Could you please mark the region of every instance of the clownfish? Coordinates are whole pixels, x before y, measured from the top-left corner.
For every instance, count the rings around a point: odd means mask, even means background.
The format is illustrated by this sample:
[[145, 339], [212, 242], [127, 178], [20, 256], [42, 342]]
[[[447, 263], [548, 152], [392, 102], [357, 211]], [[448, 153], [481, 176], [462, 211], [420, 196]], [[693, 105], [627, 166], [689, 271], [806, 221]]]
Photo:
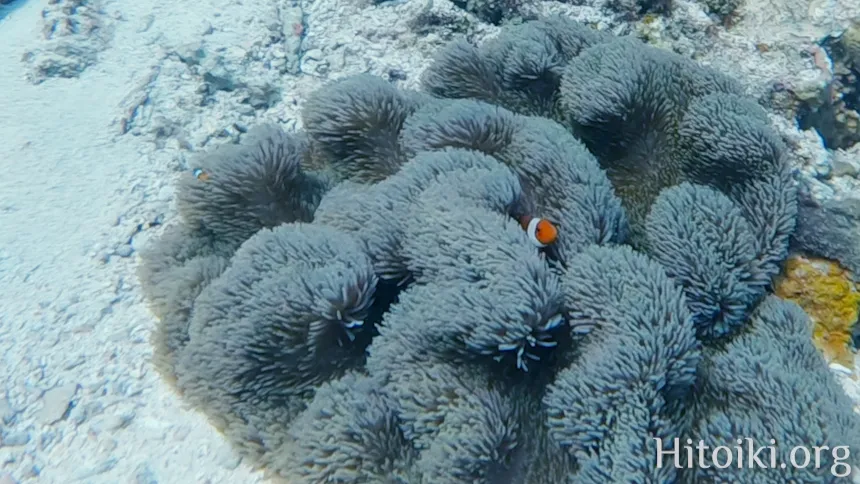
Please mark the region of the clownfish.
[[556, 241], [558, 234], [557, 228], [549, 221], [543, 218], [527, 216], [523, 216], [518, 219], [522, 227], [526, 232], [530, 241], [540, 248], [544, 248], [552, 244]]
[[204, 181], [208, 181], [209, 179], [209, 174], [201, 168], [197, 168], [193, 170], [193, 176], [199, 180]]

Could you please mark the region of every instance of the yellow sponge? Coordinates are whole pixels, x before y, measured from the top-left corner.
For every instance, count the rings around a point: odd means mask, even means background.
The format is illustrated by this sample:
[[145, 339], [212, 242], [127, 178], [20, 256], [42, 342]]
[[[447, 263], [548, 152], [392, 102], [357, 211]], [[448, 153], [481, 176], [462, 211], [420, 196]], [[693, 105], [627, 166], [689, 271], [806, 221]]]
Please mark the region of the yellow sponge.
[[852, 329], [858, 318], [858, 304], [860, 304], [860, 293], [851, 279], [850, 274], [833, 261], [794, 255], [787, 260], [782, 275], [776, 280], [775, 293], [780, 297], [794, 302], [801, 306], [810, 317], [814, 325], [813, 337], [815, 345], [822, 351], [828, 363], [834, 362], [853, 370], [854, 360], [851, 339]]

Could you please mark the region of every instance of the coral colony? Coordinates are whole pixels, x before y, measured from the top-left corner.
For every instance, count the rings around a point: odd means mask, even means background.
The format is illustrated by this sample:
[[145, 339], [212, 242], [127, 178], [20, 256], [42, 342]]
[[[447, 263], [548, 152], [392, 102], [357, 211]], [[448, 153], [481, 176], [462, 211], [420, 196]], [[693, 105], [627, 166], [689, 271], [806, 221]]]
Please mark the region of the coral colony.
[[[857, 463], [860, 452], [860, 421], [813, 344], [808, 316], [795, 304], [771, 295], [771, 282], [785, 260], [796, 217], [796, 197], [784, 147], [757, 104], [743, 97], [735, 80], [634, 40], [605, 35], [561, 17], [506, 27], [500, 37], [480, 47], [456, 42], [440, 53], [425, 75], [421, 92], [399, 90], [383, 80], [365, 75], [341, 80], [318, 91], [305, 105], [302, 133], [287, 134], [270, 125], [248, 132], [240, 145], [223, 146], [200, 159], [201, 178], [188, 172], [177, 191], [181, 219], [146, 253], [140, 275], [159, 323], [154, 339], [157, 368], [186, 401], [205, 414], [243, 456], [274, 479], [297, 483], [427, 483], [788, 482], [820, 483], [841, 481], [830, 469]], [[851, 449], [850, 455], [820, 451], [818, 465], [790, 466], [777, 472], [752, 466], [715, 467], [656, 465], [677, 439], [716, 448], [747, 438], [771, 448], [775, 460], [788, 463], [797, 445]], [[552, 244], [534, 244], [519, 220], [540, 216], [558, 229]]]

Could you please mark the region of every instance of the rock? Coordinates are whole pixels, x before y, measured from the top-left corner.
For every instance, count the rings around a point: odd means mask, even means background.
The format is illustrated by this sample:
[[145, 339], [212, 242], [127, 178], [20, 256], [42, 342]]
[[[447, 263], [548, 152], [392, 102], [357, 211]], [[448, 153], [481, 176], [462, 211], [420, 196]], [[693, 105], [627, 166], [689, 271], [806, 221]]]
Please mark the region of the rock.
[[135, 252], [132, 246], [128, 244], [122, 244], [117, 247], [114, 253], [120, 257], [126, 258], [131, 256]]
[[860, 245], [856, 242], [860, 236], [860, 198], [840, 199], [818, 199], [810, 195], [806, 189], [799, 190], [797, 229], [792, 237], [791, 250], [839, 261], [841, 265], [851, 271], [856, 281], [860, 275]]
[[742, 0], [704, 0], [703, 3], [709, 13], [715, 15], [725, 22], [732, 16], [736, 14], [736, 12], [741, 6], [743, 2]]
[[819, 41], [819, 45], [811, 50], [816, 65], [830, 80], [817, 99], [802, 100], [801, 108], [798, 114], [798, 123], [803, 128], [814, 127], [821, 135], [829, 149], [850, 148], [860, 141], [860, 97], [858, 97], [858, 77], [860, 77], [860, 64], [857, 63], [860, 55], [860, 23], [855, 21], [841, 36], [828, 35]]
[[45, 40], [44, 46], [26, 53], [23, 59], [32, 65], [27, 77], [31, 82], [38, 84], [51, 77], [61, 77], [72, 78], [77, 77], [87, 68], [96, 62], [99, 54], [108, 46], [113, 34], [112, 22], [106, 14], [98, 0], [55, 0], [48, 3], [48, 7], [42, 11], [42, 29]]
[[74, 397], [81, 385], [74, 383], [70, 383], [53, 388], [45, 392], [42, 398], [44, 404], [41, 410], [37, 413], [36, 417], [37, 421], [44, 425], [49, 425], [54, 423], [67, 417], [72, 405]]
[[855, 164], [843, 159], [834, 158], [832, 164], [832, 168], [831, 175], [835, 177], [845, 176], [856, 177], [858, 173], [858, 168]]
[[860, 20], [854, 20], [851, 24], [842, 34], [839, 42], [843, 49], [846, 61], [850, 63], [854, 68], [860, 70]]
[[408, 77], [406, 73], [401, 69], [393, 68], [388, 71], [388, 81], [406, 80]]
[[816, 200], [829, 200], [835, 198], [836, 194], [834, 187], [829, 184], [812, 177], [813, 175], [805, 173], [801, 178], [800, 190], [804, 192], [804, 196], [810, 199], [811, 203], [817, 203]]
[[121, 415], [107, 414], [101, 415], [93, 419], [90, 426], [90, 430], [96, 433], [109, 432], [126, 427], [134, 418], [134, 413]]
[[852, 376], [852, 370], [838, 363], [830, 363], [828, 366], [832, 372], [836, 375], [843, 376]]
[[838, 149], [832, 152], [832, 156], [833, 176], [847, 176], [856, 177], [860, 171], [860, 145], [855, 145], [847, 149]]
[[180, 60], [182, 62], [190, 66], [194, 65], [198, 65], [205, 56], [205, 52], [200, 43], [187, 43], [176, 48], [175, 53]]
[[98, 475], [105, 473], [113, 469], [117, 465], [118, 461], [116, 458], [108, 458], [95, 466], [89, 469], [80, 472], [80, 473], [77, 477], [78, 480], [87, 480]]
[[0, 484], [19, 484], [19, 481], [15, 479], [12, 475], [7, 472], [0, 472]]
[[137, 467], [135, 474], [135, 484], [158, 484], [158, 481], [154, 473], [146, 462]]
[[83, 405], [76, 406], [70, 413], [70, 416], [73, 422], [77, 425], [81, 425], [93, 417], [102, 413], [104, 407], [100, 402], [96, 401]]
[[818, 132], [810, 129], [801, 132], [791, 140], [794, 145], [793, 155], [799, 160], [802, 165], [801, 167], [804, 173], [819, 179], [826, 179], [831, 176], [833, 170], [831, 153], [826, 148], [823, 140]]
[[13, 407], [6, 398], [0, 398], [0, 422], [8, 425], [12, 423], [15, 417], [16, 413]]
[[217, 460], [223, 468], [229, 470], [233, 470], [237, 468], [241, 462], [241, 457], [237, 455], [234, 451], [227, 446], [223, 446], [217, 453]]
[[116, 439], [109, 438], [99, 443], [99, 448], [100, 452], [105, 454], [109, 454], [115, 450], [118, 446], [118, 443]]
[[[855, 324], [852, 335], [852, 339], [854, 347], [856, 348], [860, 348], [860, 324]], [[858, 358], [860, 358], [860, 355], [858, 355]], [[857, 401], [860, 401], [859, 397]], [[857, 370], [860, 371], [860, 369]]]
[[248, 97], [242, 101], [249, 104], [256, 109], [268, 109], [281, 101], [281, 89], [277, 86], [266, 84], [253, 86], [248, 86]]
[[24, 431], [20, 432], [9, 433], [4, 435], [0, 439], [0, 447], [14, 447], [26, 445], [30, 440], [30, 436], [29, 432]]
[[833, 169], [832, 164], [828, 158], [823, 158], [825, 159], [816, 160], [815, 169], [816, 177], [824, 179], [828, 178], [832, 175]]
[[203, 79], [207, 86], [210, 94], [216, 91], [225, 91], [230, 92], [236, 89], [237, 85], [234, 78], [234, 74], [226, 67], [223, 58], [219, 56], [206, 60], [202, 66], [204, 68]]
[[32, 479], [37, 478], [41, 475], [41, 470], [43, 469], [43, 465], [40, 463], [34, 463], [29, 467], [23, 477]]
[[321, 49], [313, 49], [306, 52], [301, 59], [301, 72], [307, 74], [318, 76], [323, 76], [327, 75], [330, 69], [330, 62], [325, 57]]
[[42, 433], [39, 439], [39, 446], [42, 451], [48, 451], [57, 440], [57, 433], [49, 430], [43, 433]]
[[281, 33], [283, 40], [284, 55], [282, 68], [286, 73], [295, 74], [300, 73], [300, 59], [302, 56], [302, 43], [306, 33], [305, 31], [304, 14], [300, 2], [283, 2], [279, 7], [279, 18], [281, 26]]

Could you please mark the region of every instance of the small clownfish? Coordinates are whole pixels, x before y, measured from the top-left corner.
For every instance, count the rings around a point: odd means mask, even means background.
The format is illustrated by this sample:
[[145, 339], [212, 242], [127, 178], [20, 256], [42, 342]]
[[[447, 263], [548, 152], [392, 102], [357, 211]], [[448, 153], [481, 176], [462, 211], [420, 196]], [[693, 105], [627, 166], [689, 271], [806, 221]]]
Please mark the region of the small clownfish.
[[197, 168], [193, 170], [193, 176], [199, 180], [202, 181], [208, 181], [210, 177], [208, 173], [202, 169], [201, 168]]
[[552, 244], [556, 241], [558, 233], [557, 228], [549, 221], [543, 218], [527, 216], [523, 216], [518, 219], [522, 227], [526, 232], [530, 241], [540, 248], [544, 248]]

